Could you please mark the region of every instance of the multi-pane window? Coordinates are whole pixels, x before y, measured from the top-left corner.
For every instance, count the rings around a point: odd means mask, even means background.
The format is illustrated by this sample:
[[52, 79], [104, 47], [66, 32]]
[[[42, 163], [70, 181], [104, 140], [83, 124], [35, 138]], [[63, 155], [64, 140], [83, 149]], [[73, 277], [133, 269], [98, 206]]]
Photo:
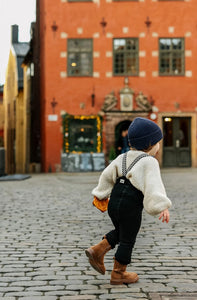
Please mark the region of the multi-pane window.
[[139, 64], [138, 59], [139, 61], [138, 48], [139, 48], [138, 43], [138, 39], [136, 38], [116, 38], [114, 39], [113, 40], [113, 71], [114, 75], [138, 75]]
[[172, 76], [180, 75], [184, 75], [185, 68], [184, 65], [184, 39], [182, 38], [160, 38], [159, 41], [159, 74], [162, 75], [174, 75]]
[[93, 44], [92, 39], [68, 39], [67, 47], [68, 57], [67, 64], [68, 72], [68, 76], [92, 76], [93, 69], [92, 64], [93, 66]]

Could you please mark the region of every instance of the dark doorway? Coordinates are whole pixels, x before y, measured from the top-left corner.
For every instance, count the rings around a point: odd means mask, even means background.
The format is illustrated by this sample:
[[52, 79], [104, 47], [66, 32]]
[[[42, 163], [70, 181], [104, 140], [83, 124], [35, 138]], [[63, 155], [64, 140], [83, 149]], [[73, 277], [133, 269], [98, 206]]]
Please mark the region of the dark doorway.
[[191, 167], [191, 117], [163, 117], [163, 130], [164, 134], [163, 147], [163, 167]]
[[119, 149], [118, 149], [121, 144], [121, 135], [123, 131], [128, 130], [129, 126], [131, 123], [131, 121], [129, 120], [125, 120], [121, 122], [116, 126], [115, 131], [115, 141], [116, 153], [117, 155], [121, 154], [121, 150]]

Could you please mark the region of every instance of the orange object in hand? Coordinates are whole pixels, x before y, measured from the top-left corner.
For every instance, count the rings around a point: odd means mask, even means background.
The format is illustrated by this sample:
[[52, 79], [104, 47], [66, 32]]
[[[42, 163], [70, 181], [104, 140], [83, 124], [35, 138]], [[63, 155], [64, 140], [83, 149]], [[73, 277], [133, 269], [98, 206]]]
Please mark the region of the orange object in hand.
[[107, 210], [108, 206], [109, 199], [108, 198], [101, 200], [100, 200], [95, 196], [94, 195], [93, 205], [102, 212], [105, 212]]

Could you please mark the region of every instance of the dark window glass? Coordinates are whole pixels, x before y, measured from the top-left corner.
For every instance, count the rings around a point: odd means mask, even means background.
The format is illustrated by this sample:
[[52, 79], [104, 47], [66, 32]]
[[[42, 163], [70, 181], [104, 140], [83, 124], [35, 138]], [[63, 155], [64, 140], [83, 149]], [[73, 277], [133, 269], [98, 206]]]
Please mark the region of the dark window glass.
[[96, 120], [81, 120], [79, 119], [77, 120], [74, 119], [70, 121], [70, 138], [71, 136], [70, 143], [70, 151], [87, 151], [87, 152], [91, 151], [95, 151], [95, 147], [96, 139], [95, 141], [96, 133]]
[[189, 119], [186, 119], [182, 118], [181, 120], [180, 118], [179, 127], [178, 135], [177, 139], [178, 138], [180, 142], [180, 147], [189, 147], [189, 134], [188, 136], [189, 130]]
[[63, 117], [64, 137], [64, 153], [75, 152], [95, 152], [99, 153], [102, 152], [102, 127], [101, 118], [98, 116], [73, 116], [68, 114]]
[[159, 41], [159, 74], [162, 75], [174, 75], [172, 76], [180, 75], [184, 75], [184, 39], [180, 38], [171, 38], [173, 39], [165, 38], [161, 38]]
[[163, 130], [164, 134], [164, 147], [172, 147], [173, 145], [173, 122], [172, 118], [170, 118], [166, 117], [165, 119], [164, 117], [164, 126]]
[[67, 49], [68, 55], [68, 76], [92, 76], [93, 53], [92, 55], [93, 50], [92, 39], [68, 39], [68, 45]]
[[138, 62], [139, 58], [138, 53], [138, 39], [136, 38], [130, 38], [124, 39], [120, 38], [122, 39], [114, 39], [113, 42], [113, 59], [114, 75], [138, 75]]

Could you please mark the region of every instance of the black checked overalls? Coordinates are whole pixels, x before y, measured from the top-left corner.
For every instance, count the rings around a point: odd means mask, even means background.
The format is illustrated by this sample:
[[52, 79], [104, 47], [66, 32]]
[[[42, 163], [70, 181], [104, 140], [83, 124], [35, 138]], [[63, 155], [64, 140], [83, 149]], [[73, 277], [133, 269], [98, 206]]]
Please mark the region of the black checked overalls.
[[137, 235], [141, 225], [142, 212], [143, 208], [143, 196], [142, 192], [135, 188], [131, 183], [126, 177], [126, 175], [137, 162], [142, 158], [148, 156], [147, 154], [142, 154], [137, 157], [131, 164], [127, 169], [126, 166], [127, 152], [123, 155], [122, 170], [122, 176], [118, 178], [112, 190], [108, 207], [108, 213], [111, 219], [115, 229], [106, 234], [107, 240], [113, 249], [119, 243], [117, 250], [115, 254], [115, 258], [120, 264], [126, 265], [131, 262], [131, 258], [132, 250], [134, 246]]

